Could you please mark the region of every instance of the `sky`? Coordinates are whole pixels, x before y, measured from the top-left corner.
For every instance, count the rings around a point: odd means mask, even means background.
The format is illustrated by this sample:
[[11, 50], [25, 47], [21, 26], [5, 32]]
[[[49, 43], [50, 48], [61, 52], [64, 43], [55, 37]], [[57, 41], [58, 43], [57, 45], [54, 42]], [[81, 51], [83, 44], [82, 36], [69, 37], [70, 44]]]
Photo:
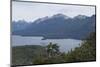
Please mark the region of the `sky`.
[[56, 14], [60, 13], [70, 17], [74, 17], [78, 15], [82, 15], [91, 16], [94, 14], [95, 14], [95, 7], [93, 6], [85, 6], [73, 5], [69, 5], [55, 4], [40, 3], [36, 3], [24, 2], [17, 2], [13, 1], [12, 4], [12, 21], [24, 20], [29, 22], [34, 21], [39, 18], [45, 17], [46, 16], [50, 17]]

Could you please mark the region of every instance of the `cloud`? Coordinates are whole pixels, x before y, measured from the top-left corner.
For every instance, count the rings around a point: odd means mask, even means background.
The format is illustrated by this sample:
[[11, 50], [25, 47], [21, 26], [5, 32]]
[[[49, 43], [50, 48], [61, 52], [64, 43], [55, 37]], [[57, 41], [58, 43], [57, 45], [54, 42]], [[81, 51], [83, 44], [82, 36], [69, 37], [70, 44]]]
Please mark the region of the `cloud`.
[[95, 14], [95, 7], [91, 6], [84, 6], [72, 5], [68, 5], [54, 4], [39, 3], [35, 3], [23, 2], [14, 2], [16, 1], [12, 2], [12, 20], [18, 20], [23, 19], [27, 21], [33, 21], [39, 18], [47, 16], [51, 16], [58, 13], [61, 13], [71, 17], [73, 17], [80, 14], [83, 15], [91, 16], [91, 15]]

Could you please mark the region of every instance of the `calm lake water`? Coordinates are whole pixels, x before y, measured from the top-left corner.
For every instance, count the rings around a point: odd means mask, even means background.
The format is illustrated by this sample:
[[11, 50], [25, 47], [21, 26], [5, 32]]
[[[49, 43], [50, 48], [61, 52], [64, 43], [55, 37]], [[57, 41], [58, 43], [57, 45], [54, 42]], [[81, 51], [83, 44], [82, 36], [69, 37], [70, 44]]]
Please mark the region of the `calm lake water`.
[[69, 39], [51, 39], [41, 40], [44, 38], [39, 36], [40, 37], [35, 36], [37, 37], [33, 36], [29, 37], [30, 36], [20, 36], [12, 35], [12, 46], [17, 46], [30, 45], [39, 45], [44, 46], [48, 45], [48, 43], [52, 42], [53, 43], [57, 43], [60, 47], [60, 51], [64, 52], [71, 51], [69, 50], [76, 48], [74, 47], [79, 47], [79, 43], [80, 44], [83, 42], [81, 40]]

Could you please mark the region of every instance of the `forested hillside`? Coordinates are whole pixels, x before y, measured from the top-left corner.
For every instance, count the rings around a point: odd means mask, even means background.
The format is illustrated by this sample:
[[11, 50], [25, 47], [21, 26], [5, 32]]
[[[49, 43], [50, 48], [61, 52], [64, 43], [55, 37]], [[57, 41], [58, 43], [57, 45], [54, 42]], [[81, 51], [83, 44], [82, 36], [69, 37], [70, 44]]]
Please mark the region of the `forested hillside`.
[[34, 21], [29, 24], [28, 22], [24, 22], [20, 21], [14, 23], [13, 21], [13, 25], [12, 30], [13, 28], [12, 34], [15, 35], [31, 36], [42, 36], [46, 39], [61, 39], [65, 38], [78, 39], [84, 39], [90, 32], [94, 32], [95, 28], [95, 16], [97, 15], [93, 15], [89, 17], [88, 16], [80, 15], [77, 16], [73, 18], [71, 18], [65, 15], [61, 14], [57, 14], [55, 15], [51, 16], [53, 17], [46, 17], [40, 18]]

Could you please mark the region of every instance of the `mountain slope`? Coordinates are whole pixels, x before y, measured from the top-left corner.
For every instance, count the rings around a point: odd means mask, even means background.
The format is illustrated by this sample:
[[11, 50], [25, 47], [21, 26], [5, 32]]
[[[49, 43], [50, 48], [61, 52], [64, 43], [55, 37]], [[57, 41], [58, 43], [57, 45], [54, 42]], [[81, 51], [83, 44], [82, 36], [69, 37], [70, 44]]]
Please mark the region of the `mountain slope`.
[[18, 20], [20, 21], [12, 21], [12, 31], [22, 30], [23, 29], [27, 27], [30, 23], [27, 23], [27, 22], [23, 20]]
[[82, 39], [86, 37], [86, 35], [87, 37], [89, 33], [95, 31], [95, 15], [91, 16], [92, 17], [82, 16], [80, 15], [73, 18], [71, 18], [61, 14], [56, 14], [58, 15], [55, 15], [51, 17], [49, 17], [41, 18], [35, 21], [28, 26], [22, 30], [18, 30], [11, 33], [14, 35], [18, 35], [29, 36], [44, 36], [44, 38], [69, 38], [78, 39]]

